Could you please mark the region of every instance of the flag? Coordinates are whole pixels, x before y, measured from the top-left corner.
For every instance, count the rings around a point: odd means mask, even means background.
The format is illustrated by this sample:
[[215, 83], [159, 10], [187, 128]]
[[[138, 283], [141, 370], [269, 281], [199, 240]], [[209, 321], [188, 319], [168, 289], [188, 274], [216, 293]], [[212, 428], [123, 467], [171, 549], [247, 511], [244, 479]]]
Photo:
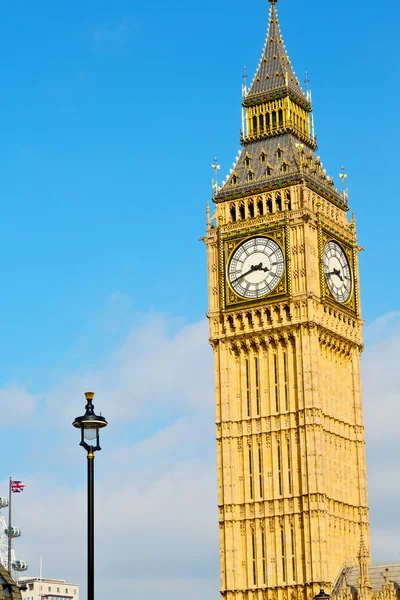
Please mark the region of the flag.
[[24, 491], [25, 484], [20, 481], [11, 481], [11, 491], [14, 493], [20, 493]]

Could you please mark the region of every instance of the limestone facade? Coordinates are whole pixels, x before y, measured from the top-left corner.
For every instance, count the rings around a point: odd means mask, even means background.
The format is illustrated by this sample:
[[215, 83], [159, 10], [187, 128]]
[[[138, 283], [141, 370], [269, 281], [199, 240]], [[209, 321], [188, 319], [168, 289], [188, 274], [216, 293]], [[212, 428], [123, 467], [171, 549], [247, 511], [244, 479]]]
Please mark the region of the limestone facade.
[[[207, 212], [207, 231], [204, 240], [207, 246], [210, 340], [214, 353], [215, 375], [221, 594], [225, 600], [311, 600], [323, 584], [329, 592], [347, 565], [356, 562], [361, 542], [369, 557], [369, 525], [359, 356], [363, 350], [358, 267], [358, 246], [355, 218], [347, 219], [347, 194], [336, 190], [323, 171], [309, 167], [321, 161], [314, 155], [315, 143], [311, 131], [308, 108], [300, 104], [304, 119], [298, 143], [291, 143], [296, 130], [285, 131], [285, 119], [274, 137], [272, 128], [243, 136], [243, 149], [231, 176], [214, 192], [214, 213]], [[278, 284], [263, 297], [248, 299], [235, 292], [230, 279], [230, 262], [239, 245], [258, 236], [275, 241], [284, 255], [284, 271]], [[323, 253], [332, 240], [342, 249], [351, 273], [351, 292], [345, 301], [337, 301], [329, 288]], [[278, 55], [271, 44], [279, 44], [275, 0], [271, 2], [270, 25], [259, 76]], [[253, 114], [256, 101], [267, 105], [259, 84], [254, 97], [244, 96], [244, 110]], [[299, 92], [290, 87], [289, 77], [284, 76], [288, 95], [300, 105]], [[271, 165], [266, 176], [259, 169], [259, 162]], [[251, 270], [273, 270], [261, 265], [251, 265]], [[309, 135], [308, 147], [304, 135]]]

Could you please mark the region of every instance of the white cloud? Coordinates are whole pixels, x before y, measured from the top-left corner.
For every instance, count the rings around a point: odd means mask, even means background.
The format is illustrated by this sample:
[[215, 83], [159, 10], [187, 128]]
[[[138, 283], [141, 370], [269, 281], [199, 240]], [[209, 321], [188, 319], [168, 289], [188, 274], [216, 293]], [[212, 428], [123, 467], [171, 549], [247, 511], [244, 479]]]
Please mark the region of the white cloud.
[[203, 600], [206, 598], [212, 600], [216, 600], [217, 596], [215, 590], [215, 579], [203, 576], [198, 578], [190, 578], [183, 571], [181, 576], [177, 578], [156, 578], [152, 577], [147, 579], [139, 578], [134, 581], [128, 578], [123, 578], [121, 573], [116, 574], [113, 580], [110, 580], [104, 583], [101, 590], [105, 598], [114, 598], [117, 592], [123, 598], [129, 598], [134, 594], [138, 597], [152, 599], [161, 598], [185, 598], [190, 597], [190, 600]]
[[[37, 469], [26, 477], [27, 491], [15, 501], [15, 524], [23, 529], [23, 537], [15, 542], [17, 555], [31, 564], [30, 573], [37, 574], [40, 554], [44, 557], [45, 576], [66, 578], [73, 582], [85, 583], [86, 522], [85, 507], [85, 454], [78, 446], [77, 434], [70, 425], [73, 417], [83, 411], [83, 391], [94, 390], [96, 409], [103, 411], [110, 423], [102, 437], [104, 450], [96, 456], [96, 575], [98, 600], [134, 592], [151, 600], [157, 598], [162, 590], [165, 600], [207, 597], [217, 600], [219, 584], [218, 534], [214, 430], [214, 404], [212, 354], [208, 341], [207, 321], [176, 327], [172, 333], [165, 318], [151, 314], [141, 327], [135, 327], [103, 366], [85, 374], [72, 375], [47, 394], [48, 403], [36, 441]], [[366, 328], [367, 347], [363, 357], [363, 375], [373, 556], [375, 561], [398, 560], [397, 498], [400, 488], [396, 474], [400, 445], [397, 434], [399, 386], [400, 326], [395, 315], [389, 315]], [[26, 393], [16, 390], [32, 410], [36, 401]]]
[[364, 327], [364, 337], [368, 346], [370, 346], [376, 342], [381, 342], [383, 341], [392, 335], [394, 330], [399, 329], [400, 321], [400, 311], [393, 311], [377, 318], [376, 320]]
[[134, 329], [103, 367], [92, 372], [67, 378], [47, 394], [47, 410], [41, 415], [40, 434], [36, 444], [37, 470], [25, 478], [26, 492], [15, 501], [14, 522], [23, 530], [23, 537], [15, 542], [16, 554], [30, 564], [30, 574], [38, 574], [39, 555], [43, 555], [45, 576], [65, 578], [85, 584], [86, 521], [85, 454], [78, 446], [78, 434], [70, 425], [74, 416], [84, 411], [83, 391], [95, 390], [95, 406], [105, 414], [110, 424], [102, 436], [104, 451], [96, 456], [96, 563], [97, 597], [102, 600], [129, 590], [145, 593], [150, 600], [162, 589], [165, 600], [186, 598], [188, 591], [195, 600], [203, 593], [216, 600], [218, 596], [218, 531], [215, 456], [214, 405], [212, 353], [208, 340], [207, 321], [179, 327], [175, 332], [170, 332], [165, 318], [153, 315], [140, 327]]
[[0, 429], [8, 428], [25, 423], [32, 419], [39, 400], [39, 397], [30, 394], [23, 389], [15, 386], [8, 386], [0, 391], [0, 412], [1, 416], [0, 421]]
[[54, 418], [61, 424], [83, 410], [83, 391], [96, 391], [95, 405], [107, 418], [110, 424], [120, 426], [146, 419], [161, 420], [195, 411], [202, 411], [214, 405], [212, 352], [207, 342], [208, 336], [207, 325], [205, 321], [181, 327], [176, 334], [169, 334], [166, 320], [159, 316], [150, 316], [142, 326], [132, 331], [118, 350], [110, 357], [102, 368], [64, 380], [48, 396], [49, 410]]
[[400, 423], [400, 312], [394, 312], [379, 318], [365, 329], [366, 349], [362, 358], [362, 374], [363, 400], [366, 434], [368, 484], [371, 524], [371, 545], [374, 562], [400, 561], [400, 546], [398, 542], [400, 534], [400, 525], [398, 519], [398, 498], [400, 491], [399, 469], [400, 445], [399, 427]]
[[[170, 434], [166, 430], [162, 436], [166, 442], [164, 447], [156, 446], [163, 469], [150, 461], [143, 447], [138, 452], [134, 446], [96, 455], [96, 576], [99, 600], [107, 600], [107, 588], [121, 594], [128, 581], [132, 589], [158, 589], [160, 581], [168, 581], [164, 598], [184, 598], [184, 579], [203, 580], [203, 586], [214, 582], [214, 599], [218, 592], [218, 528], [216, 504], [216, 473], [212, 462], [205, 457], [185, 459], [191, 450], [187, 432], [178, 433], [173, 425]], [[15, 499], [14, 522], [23, 530], [23, 537], [15, 543], [17, 555], [31, 564], [30, 574], [37, 573], [39, 554], [43, 555], [45, 576], [66, 578], [73, 582], [85, 583], [86, 519], [85, 482], [78, 488], [62, 484], [62, 477], [57, 472], [53, 477], [45, 476], [39, 472], [27, 478], [25, 494]], [[168, 452], [168, 437], [179, 447], [179, 455], [172, 455], [165, 461], [163, 450]], [[86, 457], [81, 453], [81, 479], [84, 479]], [[194, 428], [195, 423], [188, 423], [189, 427]]]

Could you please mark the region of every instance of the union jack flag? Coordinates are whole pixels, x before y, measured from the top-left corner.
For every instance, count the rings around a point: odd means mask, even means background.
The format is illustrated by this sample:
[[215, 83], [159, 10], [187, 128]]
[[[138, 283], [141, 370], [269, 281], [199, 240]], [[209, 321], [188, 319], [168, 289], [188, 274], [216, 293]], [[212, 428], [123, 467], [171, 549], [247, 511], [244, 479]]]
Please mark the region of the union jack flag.
[[21, 493], [24, 491], [25, 485], [25, 484], [20, 481], [11, 481], [11, 491], [14, 493]]

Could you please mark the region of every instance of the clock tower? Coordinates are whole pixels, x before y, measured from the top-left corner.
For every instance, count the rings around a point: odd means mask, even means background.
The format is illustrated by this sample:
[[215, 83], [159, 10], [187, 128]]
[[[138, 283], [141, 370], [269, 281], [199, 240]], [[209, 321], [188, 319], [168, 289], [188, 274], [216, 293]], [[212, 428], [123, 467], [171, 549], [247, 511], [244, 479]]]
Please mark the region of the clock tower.
[[362, 342], [356, 227], [354, 216], [349, 222], [347, 190], [338, 191], [317, 154], [310, 93], [302, 90], [288, 56], [279, 27], [276, 0], [271, 0], [267, 35], [258, 68], [250, 86], [243, 88], [241, 150], [225, 182], [213, 185], [214, 214], [207, 210], [207, 236], [210, 341], [214, 352], [216, 408], [221, 594], [225, 600], [310, 600], [323, 584], [330, 590], [362, 552], [365, 565], [369, 560], [369, 529], [360, 369]]

